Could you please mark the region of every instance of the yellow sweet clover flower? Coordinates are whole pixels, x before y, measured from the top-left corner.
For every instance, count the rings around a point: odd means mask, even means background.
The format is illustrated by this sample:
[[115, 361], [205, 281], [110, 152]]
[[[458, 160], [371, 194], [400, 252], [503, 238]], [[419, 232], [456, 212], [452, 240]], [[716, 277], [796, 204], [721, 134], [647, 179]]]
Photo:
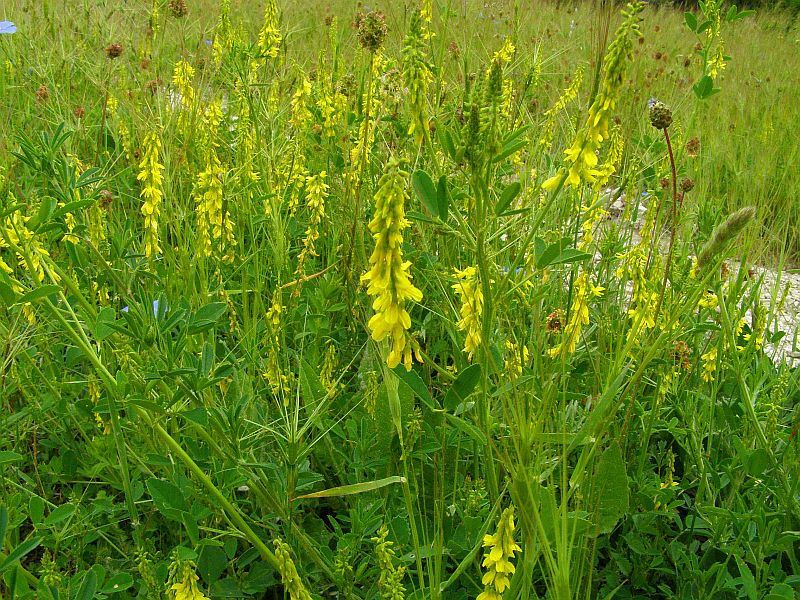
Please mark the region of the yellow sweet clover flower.
[[280, 539], [275, 539], [273, 543], [275, 547], [275, 555], [279, 564], [279, 570], [284, 588], [288, 593], [290, 600], [312, 600], [311, 596], [301, 580], [291, 556], [289, 546]]
[[159, 162], [159, 154], [161, 143], [158, 132], [153, 130], [146, 135], [142, 144], [142, 158], [139, 166], [140, 172], [136, 178], [144, 184], [140, 196], [144, 200], [141, 209], [145, 222], [145, 254], [148, 258], [161, 252], [159, 244], [158, 221], [163, 194], [162, 190], [164, 165]]
[[230, 17], [230, 0], [220, 0], [219, 16], [212, 45], [212, 56], [216, 65], [219, 66], [225, 53], [230, 51], [232, 47], [233, 37], [233, 29]]
[[703, 362], [701, 377], [704, 382], [709, 383], [714, 380], [714, 374], [717, 368], [717, 361], [718, 351], [716, 347], [714, 347], [706, 353], [701, 356], [702, 364]]
[[278, 27], [278, 10], [276, 0], [267, 0], [265, 11], [264, 23], [259, 33], [258, 42], [258, 47], [262, 57], [268, 57], [273, 58], [277, 57], [282, 40], [282, 36]]
[[407, 88], [411, 119], [408, 130], [408, 135], [413, 135], [416, 144], [421, 144], [424, 140], [428, 130], [428, 120], [426, 104], [426, 92], [433, 78], [432, 71], [425, 54], [425, 39], [423, 33], [423, 20], [419, 12], [415, 12], [412, 16], [410, 27], [405, 39], [403, 50], [403, 77]]
[[380, 574], [378, 584], [381, 594], [381, 599], [392, 600], [404, 600], [405, 589], [402, 583], [406, 571], [405, 567], [394, 567], [395, 550], [393, 548], [394, 543], [387, 539], [389, 531], [387, 525], [383, 524], [377, 533], [378, 534], [370, 540], [376, 543], [376, 552]]
[[511, 380], [515, 380], [522, 375], [523, 369], [523, 365], [527, 364], [530, 358], [529, 351], [526, 345], [521, 346], [510, 340], [507, 340], [505, 345], [508, 353], [504, 362], [504, 366]]
[[706, 308], [712, 310], [716, 309], [719, 303], [718, 296], [714, 293], [706, 291], [703, 295], [698, 302], [698, 308]]
[[302, 274], [304, 265], [308, 256], [318, 256], [315, 245], [320, 236], [320, 226], [325, 216], [325, 201], [328, 195], [329, 185], [325, 182], [326, 172], [321, 170], [320, 174], [309, 176], [306, 181], [305, 189], [306, 195], [306, 203], [309, 213], [309, 224], [303, 242], [303, 248], [298, 256], [297, 273]]
[[290, 123], [295, 127], [299, 129], [303, 128], [309, 123], [312, 118], [312, 114], [308, 107], [309, 100], [311, 95], [312, 89], [311, 83], [305, 73], [300, 73], [300, 83], [291, 100], [291, 114]]
[[712, 79], [716, 79], [720, 71], [724, 70], [726, 66], [724, 51], [722, 43], [720, 43], [710, 61], [708, 67], [709, 75]]
[[594, 184], [603, 174], [597, 169], [598, 159], [597, 153], [602, 142], [609, 138], [608, 122], [610, 113], [616, 106], [629, 64], [633, 56], [633, 37], [639, 37], [638, 15], [645, 5], [641, 2], [631, 2], [623, 13], [625, 20], [618, 29], [605, 57], [603, 80], [599, 91], [590, 109], [586, 123], [578, 133], [571, 147], [565, 150], [565, 163], [556, 174], [542, 184], [543, 190], [552, 191], [562, 185], [578, 187], [583, 184]]
[[485, 555], [481, 566], [486, 567], [486, 572], [481, 580], [485, 587], [483, 591], [475, 600], [500, 600], [504, 592], [510, 585], [511, 577], [515, 571], [515, 567], [511, 561], [515, 556], [515, 552], [521, 552], [521, 547], [514, 541], [514, 510], [513, 506], [503, 510], [495, 535], [484, 535], [483, 546], [490, 549]]
[[176, 578], [178, 580], [170, 586], [167, 593], [168, 597], [172, 600], [208, 600], [208, 597], [203, 594], [197, 587], [197, 582], [199, 578], [194, 571], [194, 565], [189, 561], [185, 561], [179, 569], [183, 572]]
[[505, 64], [510, 63], [514, 56], [516, 51], [516, 49], [510, 36], [505, 38], [504, 42], [500, 49], [494, 53], [492, 60], [501, 62]]
[[599, 286], [595, 286], [591, 284], [587, 273], [583, 273], [576, 278], [573, 293], [573, 299], [568, 323], [565, 327], [562, 342], [548, 351], [548, 355], [554, 357], [574, 353], [583, 327], [589, 324], [589, 295], [600, 297], [606, 288]]
[[174, 108], [180, 108], [181, 111], [178, 117], [179, 124], [183, 127], [188, 123], [195, 103], [195, 91], [193, 85], [193, 80], [195, 72], [192, 66], [185, 60], [181, 59], [176, 65], [174, 69], [172, 80], [174, 88]]
[[375, 312], [368, 325], [376, 342], [388, 338], [391, 342], [391, 350], [387, 359], [388, 366], [393, 369], [402, 360], [407, 370], [411, 369], [412, 351], [417, 352], [417, 345], [408, 333], [412, 321], [405, 307], [407, 301], [420, 302], [423, 296], [421, 291], [411, 283], [409, 273], [410, 261], [402, 261], [402, 231], [410, 225], [405, 218], [404, 204], [408, 197], [405, 186], [406, 173], [400, 168], [400, 161], [394, 160], [387, 165], [386, 172], [378, 182], [378, 189], [375, 195], [375, 214], [368, 226], [375, 240], [375, 247], [370, 259], [371, 270], [361, 276], [361, 281], [368, 283], [367, 293], [375, 298], [373, 305]]
[[454, 269], [454, 275], [458, 280], [452, 287], [461, 299], [461, 306], [459, 312], [461, 319], [457, 322], [458, 329], [467, 332], [463, 350], [468, 354], [468, 360], [472, 360], [475, 351], [480, 347], [482, 339], [481, 332], [481, 318], [483, 310], [484, 299], [478, 274], [476, 267], [471, 266], [462, 270]]

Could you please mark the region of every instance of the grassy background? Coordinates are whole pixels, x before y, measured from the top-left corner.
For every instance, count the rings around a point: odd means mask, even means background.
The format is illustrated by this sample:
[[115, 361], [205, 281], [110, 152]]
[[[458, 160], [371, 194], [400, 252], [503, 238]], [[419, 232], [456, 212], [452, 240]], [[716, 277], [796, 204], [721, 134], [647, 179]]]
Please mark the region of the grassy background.
[[[681, 141], [697, 136], [702, 149], [691, 173], [698, 185], [687, 208], [698, 214], [701, 225], [708, 229], [719, 216], [746, 205], [758, 206], [758, 252], [767, 254], [761, 262], [771, 263], [783, 253], [790, 264], [800, 262], [800, 159], [796, 139], [796, 95], [800, 85], [800, 70], [794, 65], [800, 44], [797, 22], [785, 13], [766, 10], [725, 27], [725, 51], [732, 59], [718, 81], [724, 92], [701, 104], [694, 102], [690, 90], [703, 65], [695, 50], [695, 37], [684, 25], [682, 11], [658, 7], [646, 9], [643, 27], [644, 38], [622, 99], [620, 114], [629, 139], [647, 144], [646, 101], [654, 96], [671, 106], [682, 132]], [[164, 6], [163, 28], [151, 57], [145, 43], [149, 11], [148, 3], [76, 2], [61, 6], [48, 2], [6, 1], [0, 18], [13, 18], [20, 30], [13, 38], [0, 39], [0, 48], [12, 67], [0, 69], [0, 150], [7, 158], [16, 131], [53, 128], [64, 120], [89, 140], [98, 135], [98, 116], [111, 81], [114, 93], [140, 96], [153, 81], [163, 90], [169, 84], [174, 56], [189, 53], [209, 57], [202, 41], [211, 37], [218, 13], [214, 2], [190, 2], [187, 19], [172, 20]], [[465, 2], [439, 2], [439, 19], [448, 14], [445, 32], [433, 42], [447, 81], [455, 85], [489, 53], [497, 49], [505, 36], [515, 33], [524, 51], [517, 54], [515, 69], [518, 79], [528, 72], [535, 56], [540, 60], [542, 84], [525, 106], [534, 122], [556, 100], [579, 64], [588, 68], [579, 98], [586, 98], [593, 81], [591, 74], [608, 30], [611, 11], [586, 3], [543, 3], [528, 11], [512, 2]], [[283, 8], [282, 19], [286, 25], [285, 64], [313, 65], [327, 37], [325, 17], [338, 16], [343, 47], [352, 50], [353, 32], [347, 27], [355, 10], [352, 2], [293, 2]], [[398, 49], [405, 31], [411, 4], [379, 1], [369, 4], [387, 12], [389, 29], [388, 48]], [[260, 2], [232, 2], [234, 21], [255, 37], [262, 17]], [[121, 43], [126, 51], [113, 65], [106, 59], [102, 48], [111, 43]], [[45, 84], [52, 95], [45, 105], [36, 102], [35, 91]], [[89, 117], [80, 121], [72, 113], [77, 106], [84, 107]], [[563, 146], [572, 132], [561, 130]], [[452, 42], [458, 46], [458, 56], [452, 55]]]

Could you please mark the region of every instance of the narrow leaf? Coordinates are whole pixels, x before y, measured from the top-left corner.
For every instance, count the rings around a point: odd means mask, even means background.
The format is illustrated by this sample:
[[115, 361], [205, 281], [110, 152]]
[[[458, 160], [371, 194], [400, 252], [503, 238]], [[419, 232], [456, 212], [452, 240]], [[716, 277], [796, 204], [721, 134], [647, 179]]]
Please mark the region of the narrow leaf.
[[295, 497], [294, 500], [316, 498], [335, 497], [362, 493], [375, 490], [390, 485], [397, 483], [405, 483], [407, 478], [400, 476], [393, 476], [379, 480], [331, 488], [316, 492]]

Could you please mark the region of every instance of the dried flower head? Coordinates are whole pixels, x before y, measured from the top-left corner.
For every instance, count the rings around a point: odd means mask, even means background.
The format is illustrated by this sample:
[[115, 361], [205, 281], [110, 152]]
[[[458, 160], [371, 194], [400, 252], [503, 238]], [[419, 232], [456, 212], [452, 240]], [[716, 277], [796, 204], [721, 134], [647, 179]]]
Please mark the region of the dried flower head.
[[123, 52], [123, 48], [121, 44], [117, 43], [112, 43], [105, 48], [105, 52], [108, 58], [114, 59], [120, 56]]
[[371, 11], [366, 12], [360, 11], [356, 13], [353, 25], [360, 45], [370, 52], [374, 53], [380, 50], [388, 33], [385, 14], [380, 11]]
[[49, 98], [49, 91], [46, 85], [42, 84], [35, 93], [36, 99], [41, 103], [46, 102]]
[[74, 108], [73, 112], [74, 116], [78, 119], [82, 119], [85, 115], [86, 113], [85, 108], [81, 105], [79, 105]]
[[649, 116], [652, 126], [660, 130], [666, 129], [672, 124], [672, 114], [670, 109], [662, 102], [658, 100], [652, 99], [648, 102], [649, 110]]
[[185, 17], [188, 13], [188, 8], [185, 0], [170, 0], [169, 4], [169, 8], [171, 12], [174, 17], [179, 18]]
[[688, 156], [692, 158], [696, 158], [699, 154], [700, 148], [700, 143], [699, 139], [695, 137], [689, 140], [686, 144], [686, 151]]

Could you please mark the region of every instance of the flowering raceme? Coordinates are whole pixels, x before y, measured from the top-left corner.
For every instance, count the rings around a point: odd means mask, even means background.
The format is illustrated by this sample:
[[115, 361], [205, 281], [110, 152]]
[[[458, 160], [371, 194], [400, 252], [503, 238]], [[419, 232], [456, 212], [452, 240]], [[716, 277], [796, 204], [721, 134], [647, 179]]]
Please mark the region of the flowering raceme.
[[511, 576], [515, 573], [515, 566], [510, 562], [514, 557], [514, 552], [521, 552], [521, 547], [514, 541], [514, 508], [510, 507], [503, 510], [497, 530], [494, 535], [484, 535], [483, 546], [490, 549], [484, 556], [482, 565], [488, 569], [481, 580], [485, 587], [483, 592], [479, 594], [476, 600], [501, 600], [502, 594], [510, 585]]
[[375, 341], [390, 338], [392, 346], [386, 363], [393, 369], [402, 360], [407, 370], [411, 369], [412, 351], [417, 352], [418, 346], [408, 333], [411, 323], [410, 315], [404, 306], [407, 300], [418, 302], [422, 300], [422, 292], [411, 283], [409, 273], [410, 261], [403, 261], [401, 248], [403, 241], [402, 230], [410, 226], [405, 218], [404, 205], [408, 195], [405, 189], [405, 172], [400, 169], [399, 162], [395, 160], [388, 165], [386, 173], [380, 179], [375, 197], [375, 214], [369, 226], [375, 240], [375, 247], [370, 259], [371, 269], [361, 277], [362, 282], [368, 282], [367, 293], [376, 297], [373, 303], [375, 314], [368, 323]]
[[159, 162], [159, 154], [161, 143], [157, 131], [151, 131], [146, 136], [142, 145], [142, 159], [139, 165], [140, 171], [137, 178], [144, 186], [140, 194], [144, 201], [141, 210], [145, 220], [145, 254], [148, 258], [161, 252], [159, 244], [158, 221], [163, 194], [162, 190], [164, 166]]
[[468, 353], [468, 359], [471, 360], [475, 351], [480, 345], [482, 340], [481, 333], [481, 318], [483, 310], [484, 299], [476, 268], [471, 266], [463, 270], [454, 269], [454, 274], [459, 281], [451, 286], [461, 298], [460, 319], [457, 325], [459, 329], [467, 332], [464, 348], [464, 352]]
[[640, 2], [628, 3], [627, 11], [622, 11], [626, 18], [615, 34], [615, 38], [610, 45], [605, 59], [604, 74], [602, 85], [590, 109], [586, 123], [576, 137], [571, 147], [565, 150], [565, 164], [556, 175], [547, 180], [542, 186], [546, 191], [553, 191], [561, 185], [577, 187], [582, 184], [594, 184], [602, 174], [597, 168], [598, 160], [597, 152], [602, 142], [609, 138], [608, 120], [610, 112], [614, 110], [633, 54], [633, 46], [632, 37], [639, 37], [638, 15], [644, 5]]

